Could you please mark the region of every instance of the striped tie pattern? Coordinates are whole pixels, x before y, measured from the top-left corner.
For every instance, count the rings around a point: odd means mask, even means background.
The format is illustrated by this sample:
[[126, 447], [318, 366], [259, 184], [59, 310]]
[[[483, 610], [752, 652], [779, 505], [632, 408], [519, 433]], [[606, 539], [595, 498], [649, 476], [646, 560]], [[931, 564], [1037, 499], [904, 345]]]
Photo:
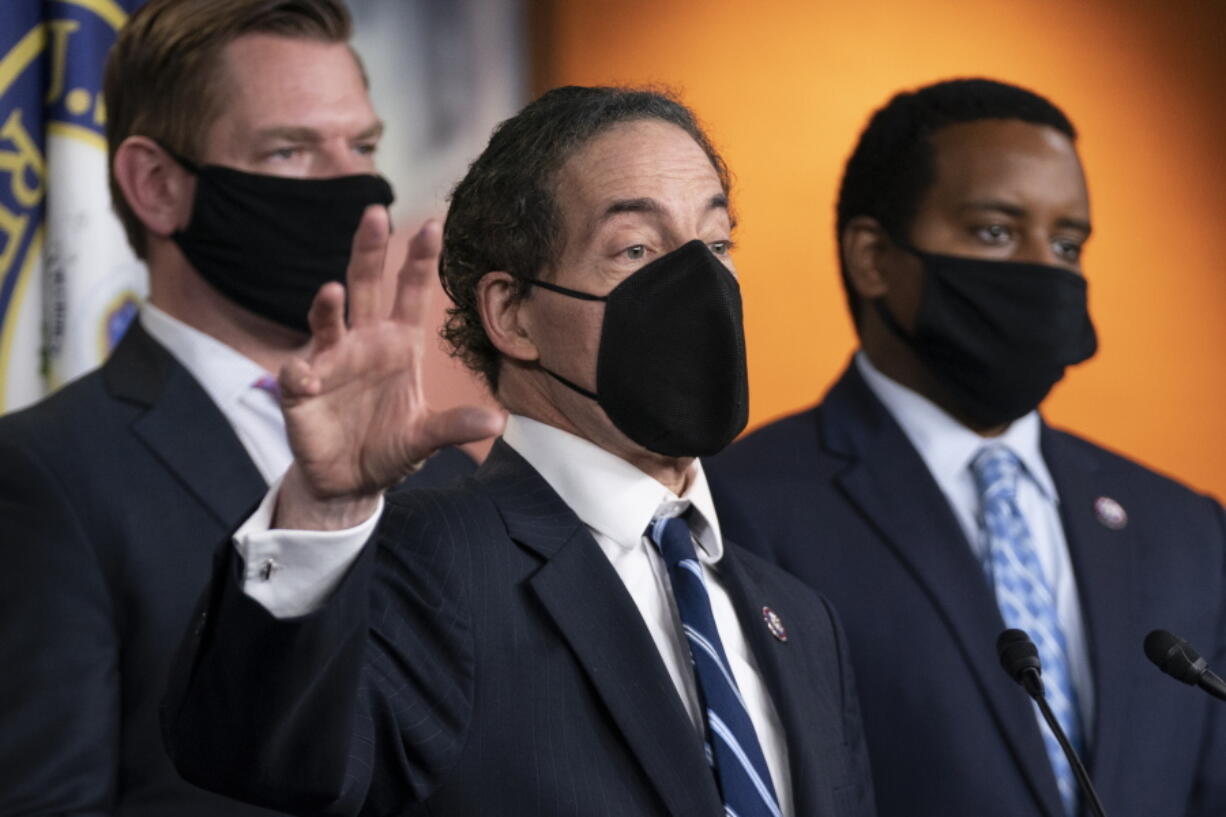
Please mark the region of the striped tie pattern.
[[746, 707], [731, 672], [729, 663], [717, 631], [700, 565], [697, 560], [689, 527], [683, 518], [661, 518], [653, 521], [648, 534], [659, 549], [665, 562], [690, 652], [706, 726], [706, 752], [723, 799], [726, 817], [780, 817], [780, 809], [767, 765]]
[[[1057, 720], [1078, 753], [1082, 751], [1081, 730], [1074, 687], [1071, 682], [1067, 641], [1058, 619], [1054, 594], [1044, 575], [1033, 546], [1029, 530], [1017, 504], [1016, 492], [1021, 463], [1013, 452], [1003, 445], [993, 444], [983, 448], [973, 461], [972, 467], [981, 498], [982, 524], [988, 546], [983, 565], [996, 594], [998, 606], [1007, 626], [1027, 631], [1038, 649], [1047, 700]], [[1057, 740], [1046, 724], [1041, 722], [1040, 726], [1066, 814], [1072, 816], [1078, 813], [1079, 792], [1073, 771]]]

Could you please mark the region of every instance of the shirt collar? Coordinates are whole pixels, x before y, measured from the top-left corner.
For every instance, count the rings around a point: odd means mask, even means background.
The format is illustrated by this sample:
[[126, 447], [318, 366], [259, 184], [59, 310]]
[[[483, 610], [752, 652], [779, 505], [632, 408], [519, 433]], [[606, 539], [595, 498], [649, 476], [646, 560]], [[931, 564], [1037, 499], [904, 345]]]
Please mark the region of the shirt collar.
[[218, 406], [228, 406], [236, 404], [266, 372], [261, 366], [217, 339], [186, 324], [146, 301], [141, 308], [140, 318], [143, 328], [178, 360], [201, 385]]
[[619, 457], [578, 436], [521, 415], [510, 414], [502, 439], [533, 466], [586, 526], [624, 548], [637, 547], [653, 518], [678, 516], [690, 510], [688, 521], [699, 546], [699, 560], [709, 564], [717, 563], [723, 554], [722, 538], [709, 487], [701, 463], [696, 459], [692, 465], [690, 484], [684, 495], [679, 497], [655, 479]]
[[978, 452], [987, 444], [998, 443], [1007, 446], [1020, 460], [1025, 470], [1046, 497], [1054, 503], [1058, 500], [1053, 480], [1041, 454], [1040, 442], [1041, 422], [1037, 409], [1012, 422], [1002, 435], [994, 438], [984, 437], [971, 430], [927, 398], [888, 377], [875, 367], [861, 349], [855, 356], [855, 365], [870, 389], [900, 426], [931, 472], [938, 477], [955, 475], [968, 468]]

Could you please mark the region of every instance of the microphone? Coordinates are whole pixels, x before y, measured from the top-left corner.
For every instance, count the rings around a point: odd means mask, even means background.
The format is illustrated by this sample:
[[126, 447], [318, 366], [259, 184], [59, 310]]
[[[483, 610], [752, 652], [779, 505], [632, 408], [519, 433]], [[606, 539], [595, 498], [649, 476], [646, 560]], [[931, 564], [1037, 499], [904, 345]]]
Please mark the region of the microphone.
[[997, 650], [1002, 666], [1010, 677], [1025, 688], [1032, 697], [1043, 697], [1045, 693], [1041, 677], [1041, 663], [1036, 646], [1024, 631], [1016, 629], [1007, 629], [1000, 634], [997, 640]]
[[1007, 629], [998, 636], [996, 647], [1002, 666], [1007, 674], [1024, 689], [1035, 702], [1069, 762], [1081, 790], [1095, 817], [1105, 817], [1105, 812], [1084, 766], [1052, 712], [1046, 700], [1041, 675], [1041, 663], [1037, 648], [1025, 631], [1017, 629]]
[[1189, 685], [1199, 686], [1211, 695], [1222, 700], [1226, 700], [1226, 681], [1209, 669], [1207, 663], [1188, 642], [1164, 630], [1153, 630], [1144, 639], [1144, 650], [1147, 657], [1163, 672]]

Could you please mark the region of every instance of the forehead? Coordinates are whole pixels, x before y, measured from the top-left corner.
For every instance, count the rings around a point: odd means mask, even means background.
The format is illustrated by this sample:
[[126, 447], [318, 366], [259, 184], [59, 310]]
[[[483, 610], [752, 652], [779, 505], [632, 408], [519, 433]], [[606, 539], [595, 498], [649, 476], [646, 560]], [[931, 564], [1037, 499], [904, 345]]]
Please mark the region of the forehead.
[[573, 214], [585, 213], [598, 216], [611, 202], [628, 199], [651, 198], [671, 207], [706, 206], [712, 196], [724, 192], [719, 175], [701, 146], [685, 131], [673, 124], [651, 119], [616, 124], [595, 137], [572, 155], [560, 168], [557, 178], [557, 194], [561, 208]]
[[361, 71], [347, 44], [268, 34], [246, 34], [227, 44], [221, 53], [218, 66], [219, 118], [235, 120], [253, 128], [291, 123], [305, 127], [337, 123], [337, 118], [366, 119], [374, 116]]
[[1015, 120], [994, 119], [946, 126], [932, 135], [931, 140], [934, 149], [935, 179], [925, 198], [927, 203], [961, 201], [978, 198], [1014, 201], [1019, 204], [1040, 203], [1072, 209], [1088, 210], [1088, 195], [1083, 171], [1073, 143], [1067, 136], [1051, 127]]

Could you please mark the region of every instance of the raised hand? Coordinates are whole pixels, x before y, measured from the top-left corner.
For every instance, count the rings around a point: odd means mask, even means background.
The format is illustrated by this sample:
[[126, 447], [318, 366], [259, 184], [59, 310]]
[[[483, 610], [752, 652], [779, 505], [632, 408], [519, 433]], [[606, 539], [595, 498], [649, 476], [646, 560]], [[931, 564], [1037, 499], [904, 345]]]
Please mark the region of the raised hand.
[[370, 516], [381, 492], [415, 470], [438, 448], [493, 436], [502, 430], [503, 417], [490, 409], [467, 405], [438, 413], [430, 409], [421, 386], [422, 356], [427, 337], [428, 281], [436, 272], [442, 232], [437, 222], [429, 222], [413, 237], [392, 298], [384, 279], [384, 261], [390, 231], [387, 212], [382, 206], [367, 209], [356, 233], [348, 272], [349, 326], [345, 321], [346, 288], [332, 282], [319, 290], [309, 315], [312, 338], [305, 356], [291, 360], [279, 374], [282, 402], [294, 462], [281, 486], [274, 526], [304, 529], [346, 528]]

